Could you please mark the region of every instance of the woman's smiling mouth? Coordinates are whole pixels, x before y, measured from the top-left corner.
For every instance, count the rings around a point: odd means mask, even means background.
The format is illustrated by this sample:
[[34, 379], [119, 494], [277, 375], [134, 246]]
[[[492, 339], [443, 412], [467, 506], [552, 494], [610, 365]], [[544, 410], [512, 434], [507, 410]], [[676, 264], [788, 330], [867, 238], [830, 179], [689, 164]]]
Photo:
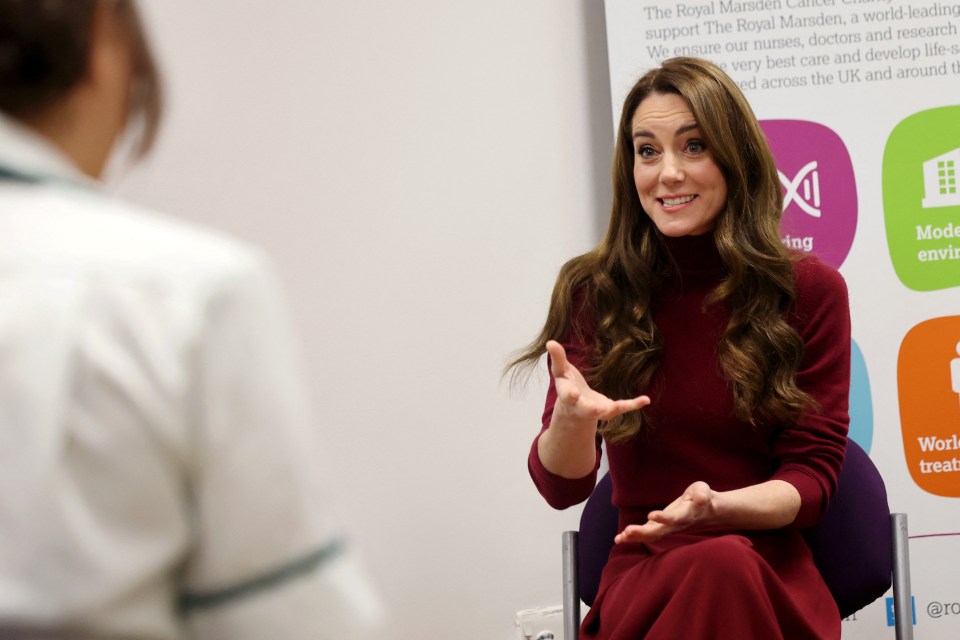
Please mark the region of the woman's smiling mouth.
[[694, 195], [687, 195], [685, 196], [681, 196], [669, 198], [668, 197], [658, 198], [661, 204], [667, 207], [676, 206], [680, 205], [685, 204], [693, 200], [698, 196]]

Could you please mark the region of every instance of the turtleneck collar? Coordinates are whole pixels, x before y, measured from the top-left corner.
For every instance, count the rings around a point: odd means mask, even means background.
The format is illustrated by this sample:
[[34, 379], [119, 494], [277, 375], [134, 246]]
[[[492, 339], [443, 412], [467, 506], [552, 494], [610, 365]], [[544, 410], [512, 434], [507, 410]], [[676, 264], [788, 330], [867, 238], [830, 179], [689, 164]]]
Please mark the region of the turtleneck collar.
[[664, 245], [682, 273], [715, 272], [723, 270], [725, 266], [715, 246], [712, 232], [703, 235], [674, 237], [662, 237]]

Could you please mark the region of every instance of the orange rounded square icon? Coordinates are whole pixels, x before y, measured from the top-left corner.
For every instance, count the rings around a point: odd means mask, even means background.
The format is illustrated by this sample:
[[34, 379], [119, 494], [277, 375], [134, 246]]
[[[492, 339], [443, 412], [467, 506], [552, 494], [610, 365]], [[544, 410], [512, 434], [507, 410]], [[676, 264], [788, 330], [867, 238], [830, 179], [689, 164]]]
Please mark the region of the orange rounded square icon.
[[902, 435], [907, 466], [914, 481], [921, 489], [935, 495], [949, 497], [960, 497], [960, 388], [960, 315], [930, 319], [917, 325], [908, 332], [900, 347], [897, 372]]

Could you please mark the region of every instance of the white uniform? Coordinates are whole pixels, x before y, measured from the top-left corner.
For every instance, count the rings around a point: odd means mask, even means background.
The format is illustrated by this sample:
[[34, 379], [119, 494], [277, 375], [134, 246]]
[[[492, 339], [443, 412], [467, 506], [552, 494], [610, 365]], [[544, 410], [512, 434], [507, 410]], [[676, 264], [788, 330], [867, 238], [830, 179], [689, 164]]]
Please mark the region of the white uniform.
[[68, 629], [84, 634], [157, 639], [341, 639], [357, 637], [378, 609], [318, 498], [316, 444], [308, 416], [287, 309], [269, 267], [255, 250], [219, 235], [154, 215], [105, 195], [44, 141], [5, 117], [0, 117], [0, 627]]

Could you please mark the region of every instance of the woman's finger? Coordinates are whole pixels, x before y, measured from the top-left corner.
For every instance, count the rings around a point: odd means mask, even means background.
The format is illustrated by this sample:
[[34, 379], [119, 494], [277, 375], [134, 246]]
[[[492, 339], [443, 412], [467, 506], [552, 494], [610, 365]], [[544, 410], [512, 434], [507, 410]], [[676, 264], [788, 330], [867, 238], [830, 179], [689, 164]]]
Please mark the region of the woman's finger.
[[551, 361], [551, 372], [556, 379], [565, 375], [569, 363], [567, 359], [565, 350], [559, 342], [550, 339], [546, 344], [546, 349]]
[[614, 409], [617, 415], [624, 413], [641, 409], [649, 405], [651, 401], [649, 397], [644, 395], [636, 398], [625, 400], [619, 400], [614, 402]]
[[626, 542], [652, 542], [660, 539], [669, 533], [669, 528], [658, 523], [648, 521], [645, 525], [629, 525], [615, 537], [615, 543], [620, 544]]
[[558, 396], [564, 403], [571, 404], [576, 404], [582, 396], [581, 390], [573, 383], [563, 378], [554, 378]]

